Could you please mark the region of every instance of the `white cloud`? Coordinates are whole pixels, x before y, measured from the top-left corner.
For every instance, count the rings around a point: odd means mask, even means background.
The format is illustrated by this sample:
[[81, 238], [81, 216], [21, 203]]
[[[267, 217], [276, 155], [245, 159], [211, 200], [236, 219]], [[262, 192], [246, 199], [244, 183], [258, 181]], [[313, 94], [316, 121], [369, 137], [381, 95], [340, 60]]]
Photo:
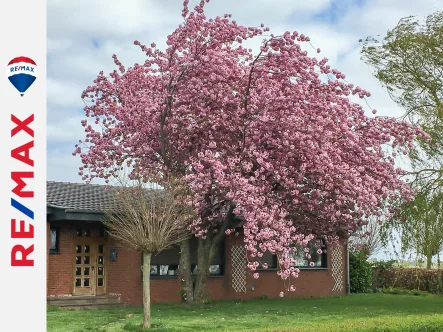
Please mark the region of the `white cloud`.
[[80, 97], [83, 87], [74, 81], [65, 80], [59, 77], [56, 79], [49, 77], [47, 79], [47, 92], [48, 106], [50, 107], [54, 106], [63, 107], [81, 108], [83, 103]]

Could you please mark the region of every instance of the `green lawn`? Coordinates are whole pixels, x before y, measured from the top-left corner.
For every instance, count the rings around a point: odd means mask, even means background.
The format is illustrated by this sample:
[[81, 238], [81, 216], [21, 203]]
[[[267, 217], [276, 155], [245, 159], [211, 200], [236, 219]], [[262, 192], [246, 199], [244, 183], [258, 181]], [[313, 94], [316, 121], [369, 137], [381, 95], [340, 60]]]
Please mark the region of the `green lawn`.
[[[152, 305], [153, 331], [303, 331], [397, 331], [401, 332], [424, 331], [443, 331], [443, 297], [435, 295], [417, 296], [410, 295], [365, 294], [328, 298], [284, 299], [218, 302], [197, 306], [187, 306], [179, 304]], [[49, 308], [47, 315], [48, 331], [66, 332], [87, 331], [142, 331], [140, 327], [142, 320], [142, 308], [137, 307], [107, 310], [86, 310], [72, 311]]]

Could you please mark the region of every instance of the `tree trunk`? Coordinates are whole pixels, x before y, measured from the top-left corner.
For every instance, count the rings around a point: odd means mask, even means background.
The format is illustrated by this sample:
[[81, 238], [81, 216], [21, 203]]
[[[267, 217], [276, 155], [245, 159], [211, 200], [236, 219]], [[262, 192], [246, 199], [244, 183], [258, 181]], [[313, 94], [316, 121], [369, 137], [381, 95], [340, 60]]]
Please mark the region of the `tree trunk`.
[[200, 303], [203, 299], [209, 273], [209, 269], [211, 261], [210, 253], [211, 243], [211, 237], [206, 239], [198, 239], [197, 262], [197, 276], [194, 291], [194, 300]]
[[441, 267], [440, 255], [438, 252], [437, 257], [437, 270], [438, 288], [438, 292], [442, 292], [443, 290], [442, 284]]
[[150, 300], [150, 273], [151, 257], [151, 253], [143, 252], [143, 301], [144, 313], [143, 328], [151, 328], [151, 323]]
[[225, 232], [230, 224], [233, 220], [233, 207], [231, 206], [226, 218], [220, 227], [217, 233], [212, 233], [208, 232], [205, 239], [198, 239], [197, 260], [197, 275], [194, 282], [191, 270], [190, 271], [191, 264], [190, 239], [181, 243], [180, 267], [179, 274], [182, 284], [182, 291], [186, 297], [185, 300], [188, 303], [199, 302], [203, 300], [204, 295], [208, 278], [210, 273], [209, 270], [210, 265], [218, 251], [218, 247], [225, 237]]
[[427, 266], [426, 264], [427, 269], [431, 269], [432, 267], [432, 254], [427, 254]]
[[180, 259], [179, 277], [182, 285], [181, 290], [181, 296], [184, 301], [188, 303], [194, 303], [194, 293], [193, 280], [191, 268], [191, 254], [190, 243], [191, 239], [187, 239], [180, 244]]

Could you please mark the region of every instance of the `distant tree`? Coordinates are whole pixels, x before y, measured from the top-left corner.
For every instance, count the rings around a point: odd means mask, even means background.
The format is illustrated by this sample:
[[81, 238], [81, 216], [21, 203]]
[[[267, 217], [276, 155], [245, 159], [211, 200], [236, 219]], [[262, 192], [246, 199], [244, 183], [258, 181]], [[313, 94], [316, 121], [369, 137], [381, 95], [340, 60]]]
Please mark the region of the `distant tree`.
[[442, 191], [433, 190], [435, 191], [422, 191], [417, 193], [414, 201], [401, 206], [388, 224], [388, 231], [400, 234], [401, 250], [405, 253], [410, 251], [414, 252], [419, 256], [426, 258], [426, 266], [428, 269], [432, 267], [432, 258], [440, 253], [443, 249], [443, 195]]
[[431, 144], [424, 140], [417, 140], [420, 148], [410, 153], [413, 169], [410, 173], [416, 181], [426, 180], [425, 186], [432, 189], [443, 185], [443, 170], [442, 166], [443, 146], [443, 12], [437, 12], [428, 16], [425, 22], [421, 23], [413, 17], [408, 17], [401, 19], [395, 28], [387, 32], [386, 36], [381, 41], [373, 37], [369, 37], [363, 41], [362, 58], [373, 70], [375, 76], [387, 90], [393, 100], [405, 110], [404, 118], [417, 125], [421, 126], [431, 137]]
[[357, 232], [350, 237], [349, 242], [352, 251], [361, 251], [368, 257], [378, 254], [384, 246], [382, 240], [381, 234], [382, 228], [381, 223], [383, 222], [378, 218], [370, 217], [367, 224], [362, 226]]
[[150, 299], [150, 268], [151, 256], [181, 242], [190, 237], [188, 229], [189, 223], [195, 217], [192, 211], [188, 206], [181, 203], [174, 188], [153, 189], [153, 187], [140, 182], [133, 187], [126, 183], [122, 186], [113, 188], [112, 192], [118, 208], [106, 212], [106, 219], [105, 223], [111, 236], [118, 240], [123, 244], [141, 251], [143, 255], [143, 297], [144, 313], [143, 328], [150, 328], [151, 324]]

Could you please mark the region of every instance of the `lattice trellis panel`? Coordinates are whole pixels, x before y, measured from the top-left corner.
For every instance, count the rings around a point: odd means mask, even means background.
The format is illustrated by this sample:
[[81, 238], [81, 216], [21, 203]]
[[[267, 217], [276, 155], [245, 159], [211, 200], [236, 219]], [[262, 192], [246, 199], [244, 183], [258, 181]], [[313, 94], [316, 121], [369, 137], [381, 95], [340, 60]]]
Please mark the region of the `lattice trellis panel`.
[[231, 277], [232, 281], [232, 286], [236, 292], [242, 292], [246, 293], [246, 251], [243, 245], [236, 245], [231, 247], [231, 255], [232, 273]]
[[334, 287], [333, 285], [332, 291], [339, 291], [343, 289], [343, 267], [342, 260], [343, 262], [342, 255], [342, 249], [339, 247], [335, 247], [333, 248], [332, 249], [331, 257], [332, 265], [332, 275], [335, 282]]

